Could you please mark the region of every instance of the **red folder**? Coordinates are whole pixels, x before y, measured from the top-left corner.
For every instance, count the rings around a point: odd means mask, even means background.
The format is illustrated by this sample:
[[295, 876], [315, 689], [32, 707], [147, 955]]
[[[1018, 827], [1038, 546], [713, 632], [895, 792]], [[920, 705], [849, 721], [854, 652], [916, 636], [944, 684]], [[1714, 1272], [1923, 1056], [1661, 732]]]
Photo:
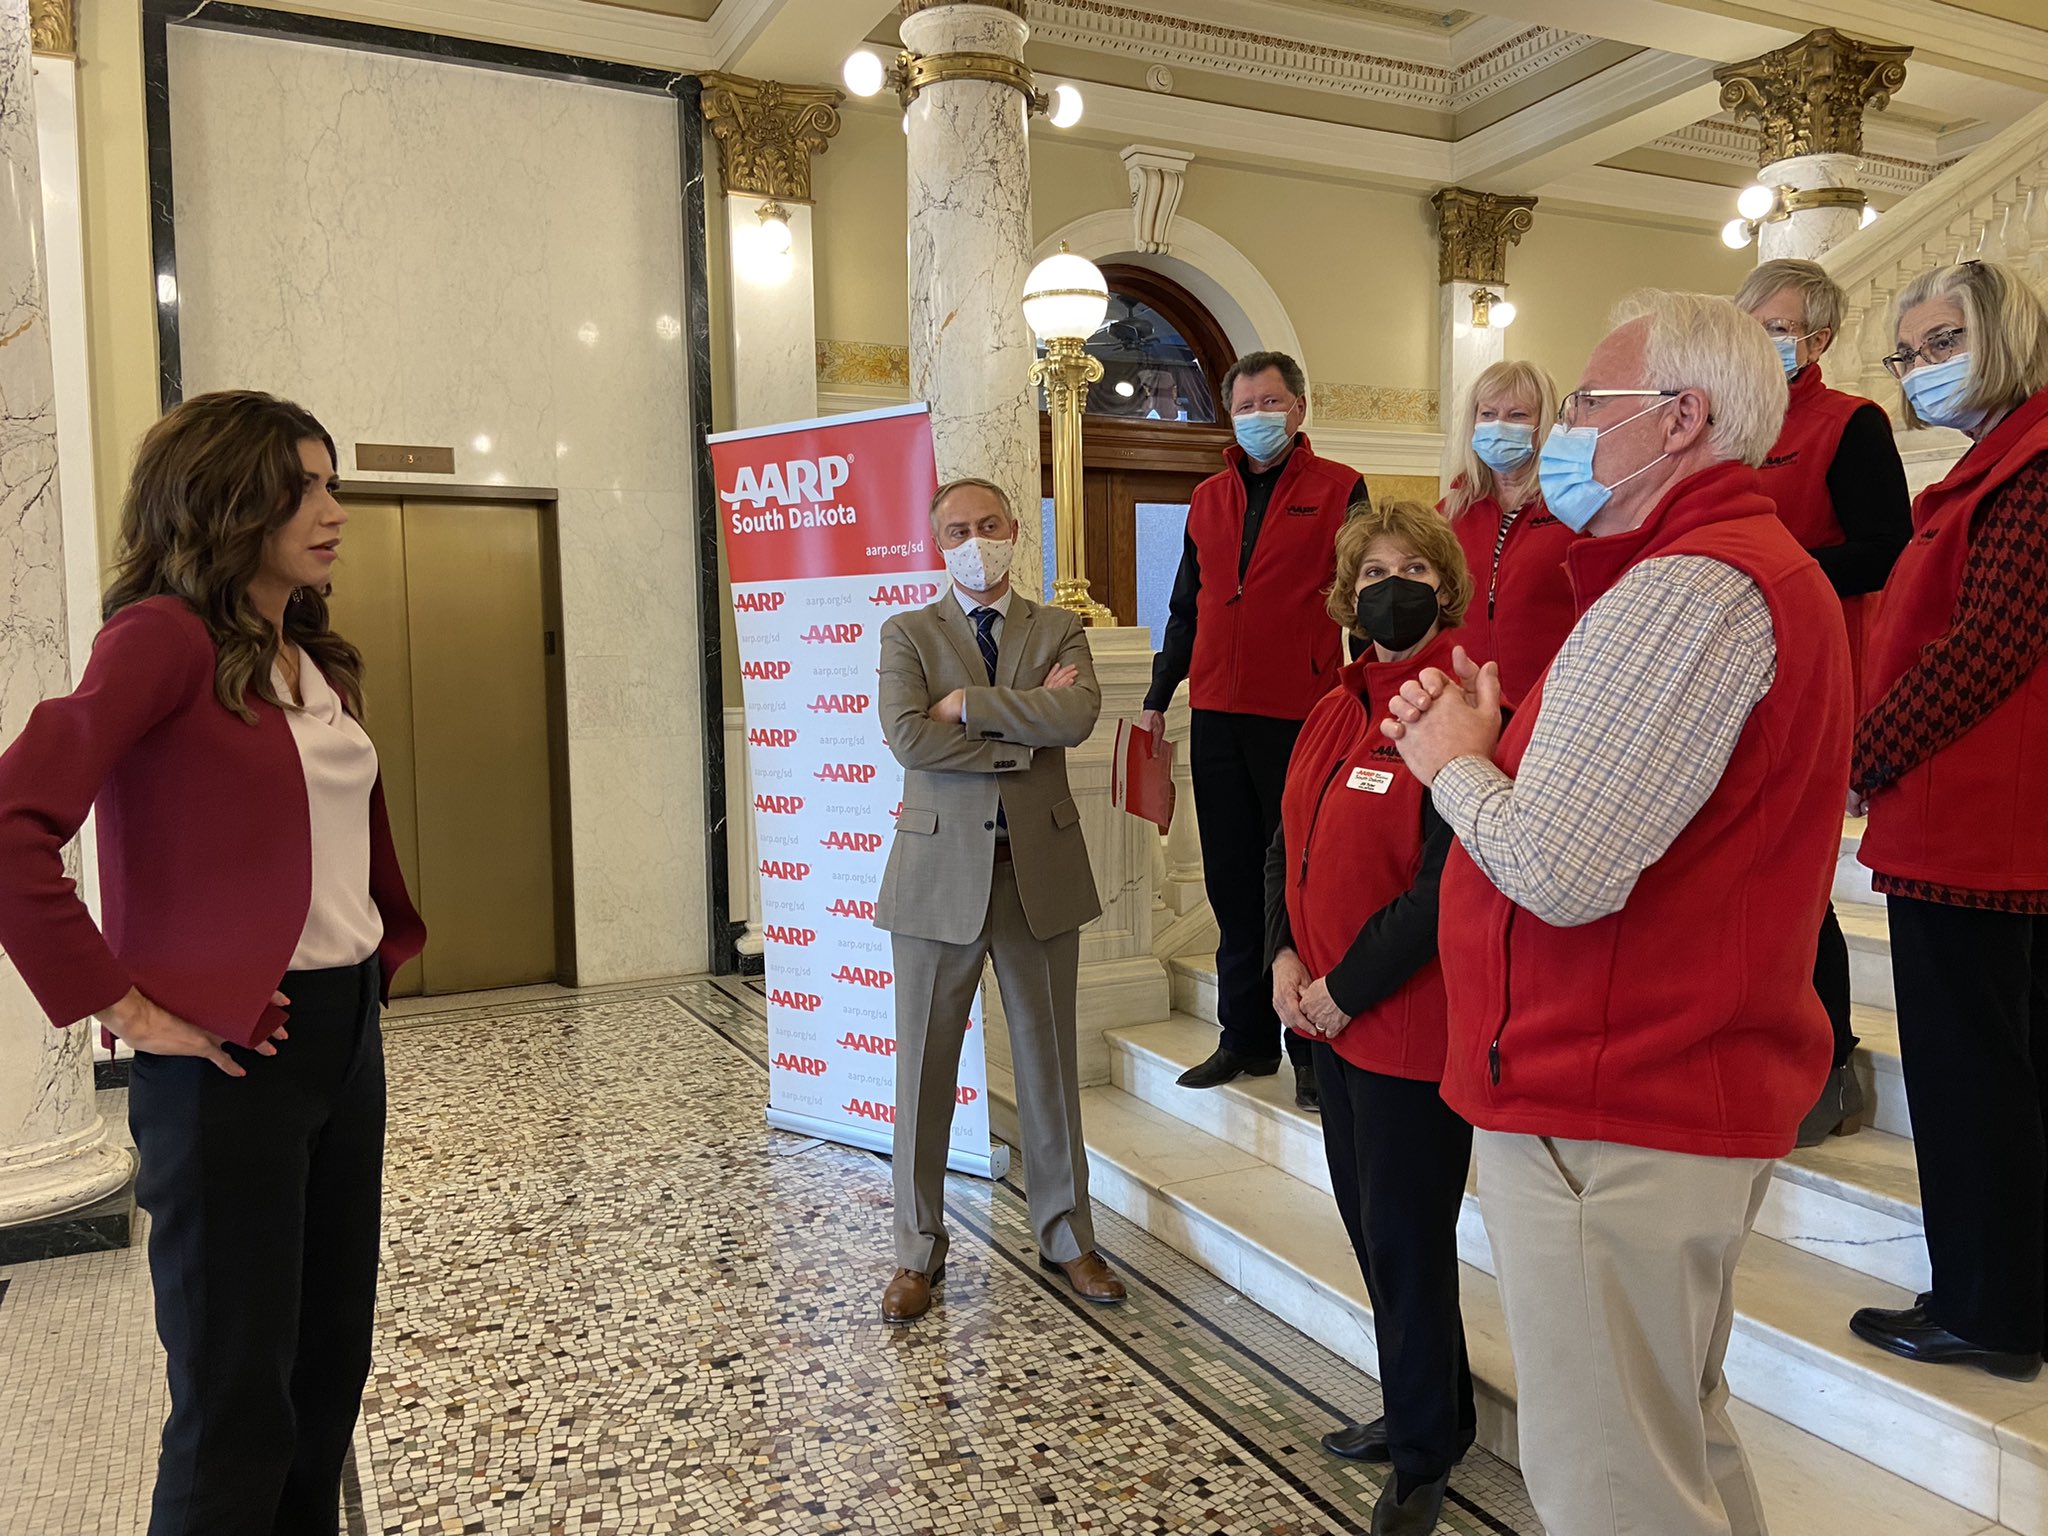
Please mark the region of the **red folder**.
[[1119, 719], [1112, 773], [1112, 803], [1130, 813], [1155, 824], [1162, 832], [1169, 829], [1173, 815], [1176, 791], [1171, 776], [1174, 749], [1172, 743], [1125, 719]]

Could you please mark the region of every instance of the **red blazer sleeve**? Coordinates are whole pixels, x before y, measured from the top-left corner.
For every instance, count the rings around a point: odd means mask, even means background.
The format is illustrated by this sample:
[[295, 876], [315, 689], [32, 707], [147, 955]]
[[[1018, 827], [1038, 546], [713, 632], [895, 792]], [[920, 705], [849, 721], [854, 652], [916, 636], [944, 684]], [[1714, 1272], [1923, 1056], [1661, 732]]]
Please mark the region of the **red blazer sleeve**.
[[119, 1001], [133, 985], [64, 872], [61, 849], [76, 835], [111, 769], [151, 730], [203, 692], [210, 693], [213, 659], [177, 617], [149, 604], [127, 608], [110, 620], [96, 640], [83, 680], [71, 695], [41, 702], [14, 743], [0, 757], [0, 945], [54, 1025], [69, 1026]]

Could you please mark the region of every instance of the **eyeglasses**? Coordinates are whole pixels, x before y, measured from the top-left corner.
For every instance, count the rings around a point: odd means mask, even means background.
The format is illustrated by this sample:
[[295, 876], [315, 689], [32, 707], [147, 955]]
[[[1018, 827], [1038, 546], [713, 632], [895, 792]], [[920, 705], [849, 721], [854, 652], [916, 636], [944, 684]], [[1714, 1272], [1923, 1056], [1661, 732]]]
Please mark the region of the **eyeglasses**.
[[1649, 397], [1674, 398], [1682, 392], [1676, 389], [1661, 389], [1592, 388], [1575, 390], [1563, 397], [1561, 418], [1567, 426], [1576, 425], [1580, 417], [1594, 408], [1602, 400], [1627, 397]]
[[1774, 339], [1788, 339], [1799, 341], [1810, 339], [1819, 333], [1818, 329], [1803, 333], [1798, 332], [1788, 323], [1780, 321], [1772, 321], [1765, 324], [1766, 333]]
[[1936, 364], [1948, 361], [1960, 351], [1967, 334], [1967, 327], [1958, 326], [1941, 329], [1929, 335], [1918, 348], [1907, 347], [1882, 359], [1882, 363], [1896, 379], [1902, 379], [1919, 363]]

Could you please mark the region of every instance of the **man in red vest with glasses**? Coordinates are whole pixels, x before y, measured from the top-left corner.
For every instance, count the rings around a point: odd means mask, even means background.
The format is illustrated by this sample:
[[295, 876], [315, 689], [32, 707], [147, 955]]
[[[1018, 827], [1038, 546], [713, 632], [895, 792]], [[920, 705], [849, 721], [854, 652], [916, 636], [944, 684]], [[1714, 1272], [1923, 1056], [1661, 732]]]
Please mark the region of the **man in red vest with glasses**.
[[1165, 711], [1182, 680], [1190, 681], [1190, 761], [1207, 892], [1217, 927], [1219, 1048], [1179, 1078], [1181, 1086], [1210, 1089], [1243, 1075], [1270, 1076], [1280, 1065], [1283, 1035], [1295, 1068], [1296, 1102], [1317, 1109], [1316, 1082], [1305, 1039], [1284, 1032], [1272, 1004], [1272, 979], [1264, 959], [1264, 865], [1277, 826], [1288, 760], [1301, 726], [1343, 664], [1340, 632], [1325, 610], [1335, 571], [1335, 538], [1351, 506], [1368, 502], [1364, 482], [1354, 469], [1316, 456], [1301, 429], [1309, 401], [1299, 362], [1284, 353], [1260, 350], [1238, 359], [1222, 381], [1236, 442], [1225, 450], [1225, 469], [1198, 485], [1191, 500], [1182, 555], [1140, 725], [1163, 735]]
[[1440, 952], [1450, 1011], [1444, 1100], [1475, 1126], [1481, 1198], [1517, 1369], [1522, 1470], [1544, 1527], [1576, 1535], [1759, 1536], [1766, 1529], [1754, 1482], [1729, 1417], [1722, 1365], [1733, 1322], [1733, 1274], [1766, 1190], [1831, 1064], [1831, 1025], [1812, 984], [1813, 943], [1836, 865], [1852, 718], [1846, 627], [1826, 575], [1779, 518], [1756, 473], [1781, 429], [1788, 389], [1769, 337], [1727, 299], [1647, 291], [1624, 303], [1540, 457], [1548, 508], [1584, 533], [1565, 560], [1581, 615], [1545, 678], [1502, 730], [1497, 673], [1456, 657], [1457, 678], [1427, 671], [1405, 687], [1384, 726], [1458, 838], [1442, 878]]

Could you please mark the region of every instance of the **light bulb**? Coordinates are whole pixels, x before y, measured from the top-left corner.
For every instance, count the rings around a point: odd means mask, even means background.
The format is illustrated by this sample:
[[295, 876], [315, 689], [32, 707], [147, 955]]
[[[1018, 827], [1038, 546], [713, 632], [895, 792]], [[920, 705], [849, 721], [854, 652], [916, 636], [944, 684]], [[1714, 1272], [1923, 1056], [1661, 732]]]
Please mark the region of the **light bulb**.
[[1721, 240], [1728, 248], [1738, 250], [1747, 246], [1751, 239], [1751, 228], [1748, 222], [1741, 217], [1729, 221], [1723, 227], [1720, 233]]
[[1053, 127], [1065, 129], [1081, 121], [1084, 106], [1081, 94], [1077, 88], [1070, 84], [1061, 84], [1054, 89], [1048, 118]]
[[1771, 189], [1760, 184], [1752, 184], [1740, 193], [1737, 200], [1738, 213], [1745, 219], [1754, 222], [1762, 219], [1773, 210], [1776, 203], [1776, 195]]
[[1495, 302], [1491, 305], [1490, 322], [1493, 327], [1506, 327], [1512, 325], [1518, 313], [1516, 306], [1510, 301], [1503, 299]]
[[849, 55], [843, 66], [843, 79], [849, 91], [857, 96], [865, 98], [878, 94], [885, 83], [886, 69], [880, 57], [870, 50], [860, 49]]
[[1118, 380], [1114, 387], [1116, 394], [1124, 398], [1133, 398], [1136, 392], [1135, 385], [1129, 380]]
[[1879, 215], [1874, 206], [1866, 204], [1862, 211], [1859, 228], [1866, 228], [1876, 221]]
[[761, 236], [762, 248], [771, 255], [780, 256], [789, 253], [793, 246], [793, 234], [785, 218], [771, 214], [761, 218]]

